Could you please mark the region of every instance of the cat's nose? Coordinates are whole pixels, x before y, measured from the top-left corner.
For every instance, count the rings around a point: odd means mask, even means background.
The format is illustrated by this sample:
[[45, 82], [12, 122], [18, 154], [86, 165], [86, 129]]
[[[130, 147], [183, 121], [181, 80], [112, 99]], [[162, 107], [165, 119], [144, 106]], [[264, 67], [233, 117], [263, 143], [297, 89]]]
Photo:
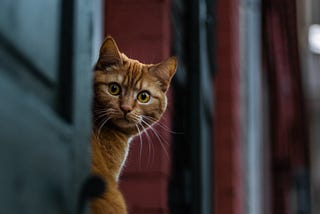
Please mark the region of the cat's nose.
[[129, 105], [122, 105], [120, 106], [121, 110], [125, 113], [128, 113], [132, 111], [132, 107]]

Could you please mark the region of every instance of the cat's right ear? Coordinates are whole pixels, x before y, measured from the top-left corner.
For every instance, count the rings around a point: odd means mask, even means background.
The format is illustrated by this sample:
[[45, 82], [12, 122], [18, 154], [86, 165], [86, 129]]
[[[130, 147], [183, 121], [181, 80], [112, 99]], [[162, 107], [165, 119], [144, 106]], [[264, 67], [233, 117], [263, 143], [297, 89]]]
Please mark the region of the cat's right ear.
[[160, 86], [163, 92], [165, 92], [168, 90], [170, 83], [170, 82], [174, 75], [176, 71], [178, 62], [176, 57], [171, 57], [167, 59], [158, 64], [154, 65], [152, 65], [149, 69], [150, 73], [157, 77], [159, 80]]
[[104, 41], [100, 49], [99, 59], [98, 60], [97, 64], [99, 67], [106, 68], [111, 66], [116, 65], [122, 64], [122, 61], [121, 54], [114, 39], [110, 36], [108, 36]]

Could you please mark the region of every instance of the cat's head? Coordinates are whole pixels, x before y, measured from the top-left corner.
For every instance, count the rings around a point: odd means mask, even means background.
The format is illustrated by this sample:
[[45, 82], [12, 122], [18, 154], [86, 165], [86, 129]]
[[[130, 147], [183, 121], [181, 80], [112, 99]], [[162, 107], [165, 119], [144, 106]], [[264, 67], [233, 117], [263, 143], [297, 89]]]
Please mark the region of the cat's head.
[[147, 128], [159, 120], [166, 109], [167, 105], [166, 93], [169, 87], [172, 78], [176, 70], [177, 64], [177, 58], [171, 57], [158, 64], [144, 64], [132, 59], [121, 53], [112, 37], [107, 37], [101, 46], [99, 58], [95, 68], [94, 81], [94, 125], [96, 129], [101, 130], [107, 127], [116, 129], [130, 135], [135, 135]]

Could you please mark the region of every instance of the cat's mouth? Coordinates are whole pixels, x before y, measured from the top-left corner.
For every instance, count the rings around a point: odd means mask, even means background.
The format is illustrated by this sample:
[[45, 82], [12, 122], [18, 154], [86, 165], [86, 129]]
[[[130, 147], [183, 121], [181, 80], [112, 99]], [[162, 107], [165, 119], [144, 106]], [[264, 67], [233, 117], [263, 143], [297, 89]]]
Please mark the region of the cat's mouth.
[[127, 118], [120, 118], [115, 120], [118, 122], [120, 122], [126, 124], [136, 124], [136, 122], [131, 120]]
[[136, 119], [131, 118], [127, 116], [123, 116], [125, 117], [118, 118], [113, 120], [114, 123], [121, 128], [131, 128], [136, 126], [138, 122]]

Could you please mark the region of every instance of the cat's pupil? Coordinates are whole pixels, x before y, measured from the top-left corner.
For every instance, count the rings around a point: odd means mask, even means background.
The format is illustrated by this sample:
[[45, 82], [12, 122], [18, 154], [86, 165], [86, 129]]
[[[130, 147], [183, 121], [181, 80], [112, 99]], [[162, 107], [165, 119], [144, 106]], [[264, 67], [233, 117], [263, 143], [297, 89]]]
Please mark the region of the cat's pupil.
[[115, 91], [116, 93], [118, 89], [116, 85], [112, 85], [111, 90], [111, 91], [115, 93]]
[[121, 89], [120, 86], [116, 83], [111, 83], [108, 87], [108, 89], [109, 93], [115, 96], [119, 95], [121, 93]]
[[144, 100], [148, 99], [147, 98], [147, 95], [144, 93], [141, 94], [141, 99]]
[[139, 102], [143, 103], [147, 103], [150, 99], [150, 94], [147, 92], [142, 92], [140, 93], [139, 93], [137, 98]]

